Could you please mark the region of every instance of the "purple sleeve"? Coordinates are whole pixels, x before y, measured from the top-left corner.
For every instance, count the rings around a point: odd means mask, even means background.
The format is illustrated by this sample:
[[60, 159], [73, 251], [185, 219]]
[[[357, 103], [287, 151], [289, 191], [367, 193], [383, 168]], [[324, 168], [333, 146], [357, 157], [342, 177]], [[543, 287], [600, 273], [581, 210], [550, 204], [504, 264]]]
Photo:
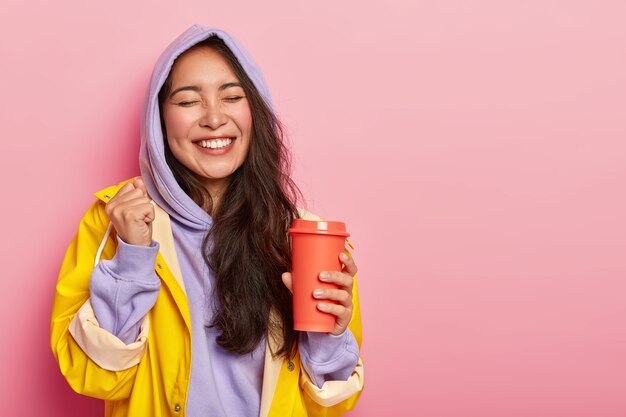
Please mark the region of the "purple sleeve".
[[93, 270], [90, 281], [90, 299], [96, 317], [101, 327], [116, 336], [126, 344], [134, 342], [139, 333], [142, 319], [152, 307], [156, 301], [160, 287], [160, 281], [154, 270], [154, 265], [159, 248], [159, 244], [153, 240], [150, 247], [132, 245], [125, 243], [118, 237], [118, 246], [115, 256], [110, 260], [102, 260]]
[[351, 332], [348, 328], [341, 334], [336, 336], [329, 333], [307, 332], [300, 333], [299, 348], [302, 363], [305, 369], [317, 387], [321, 388], [325, 381], [334, 380], [339, 380], [343, 381], [349, 378], [356, 366], [359, 358], [359, 349], [356, 340]]

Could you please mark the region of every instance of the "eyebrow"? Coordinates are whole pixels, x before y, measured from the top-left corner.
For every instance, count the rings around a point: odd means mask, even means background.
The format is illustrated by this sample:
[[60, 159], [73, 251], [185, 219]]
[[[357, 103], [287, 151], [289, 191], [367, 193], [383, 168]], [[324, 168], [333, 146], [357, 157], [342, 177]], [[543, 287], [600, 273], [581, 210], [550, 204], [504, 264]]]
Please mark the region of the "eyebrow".
[[[202, 90], [199, 86], [195, 85], [186, 85], [188, 86], [183, 86], [176, 89], [169, 95], [169, 98], [171, 98], [176, 94], [179, 92], [184, 91], [190, 91], [199, 92]], [[218, 91], [222, 91], [228, 88], [237, 87], [242, 87], [241, 83], [237, 82], [230, 82], [223, 84], [219, 87]]]

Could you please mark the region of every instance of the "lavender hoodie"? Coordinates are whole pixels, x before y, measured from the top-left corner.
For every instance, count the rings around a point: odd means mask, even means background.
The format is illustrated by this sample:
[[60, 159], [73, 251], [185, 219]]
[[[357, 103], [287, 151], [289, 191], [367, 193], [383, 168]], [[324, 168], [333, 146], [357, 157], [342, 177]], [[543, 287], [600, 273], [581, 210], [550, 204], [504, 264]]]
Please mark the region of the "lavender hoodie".
[[[271, 96], [261, 72], [247, 51], [231, 36], [222, 30], [193, 25], [172, 42], [160, 56], [155, 66], [143, 106], [141, 132], [140, 169], [149, 194], [154, 201], [170, 215], [173, 235], [189, 305], [192, 329], [192, 368], [186, 408], [186, 416], [253, 416], [259, 414], [265, 350], [265, 339], [251, 354], [239, 355], [226, 352], [216, 344], [217, 331], [208, 326], [212, 321], [214, 311], [209, 296], [213, 288], [214, 274], [206, 265], [201, 255], [202, 239], [212, 225], [212, 218], [197, 205], [178, 185], [165, 161], [163, 139], [158, 104], [158, 92], [166, 79], [176, 57], [195, 44], [214, 34], [218, 35], [233, 52], [267, 103], [272, 106]], [[161, 283], [153, 268], [160, 244], [153, 241], [150, 247], [129, 245], [118, 238], [118, 249], [113, 259], [101, 261], [93, 271], [90, 283], [91, 301], [100, 325], [127, 343], [134, 341], [142, 319], [156, 301]], [[299, 349], [304, 367], [319, 388], [326, 380], [346, 380], [355, 368], [359, 354], [357, 343], [348, 328], [339, 337], [328, 334], [303, 332], [300, 337]]]

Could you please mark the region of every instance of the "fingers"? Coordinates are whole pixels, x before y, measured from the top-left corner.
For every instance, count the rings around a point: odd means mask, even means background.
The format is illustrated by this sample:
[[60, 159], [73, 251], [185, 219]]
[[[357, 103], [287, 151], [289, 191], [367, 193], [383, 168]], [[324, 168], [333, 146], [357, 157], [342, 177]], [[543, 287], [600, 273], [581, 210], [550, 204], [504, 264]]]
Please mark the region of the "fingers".
[[112, 210], [118, 205], [123, 202], [141, 197], [146, 197], [145, 192], [139, 188], [135, 188], [132, 183], [126, 183], [118, 192], [106, 205], [105, 209]]
[[352, 277], [356, 275], [358, 269], [354, 260], [352, 257], [345, 253], [340, 253], [339, 257], [341, 261], [344, 265], [344, 271], [351, 275]]
[[105, 211], [112, 223], [118, 236], [124, 241], [129, 244], [149, 246], [152, 240], [152, 229], [151, 224], [155, 217], [155, 211], [154, 206], [146, 192], [145, 185], [141, 177], [137, 177], [134, 182], [129, 182], [120, 188], [116, 194], [105, 206]]
[[[152, 222], [154, 220], [155, 216], [154, 206], [152, 205], [147, 197], [142, 197], [126, 201], [117, 206], [118, 212], [117, 217], [126, 222], [141, 221], [148, 223]], [[117, 216], [114, 212], [112, 216]]]
[[339, 334], [343, 332], [348, 325], [351, 319], [352, 313], [352, 307], [347, 307], [343, 305], [339, 304], [327, 303], [318, 303], [317, 308], [322, 312], [331, 314], [337, 317], [335, 329], [334, 334]]
[[345, 253], [340, 253], [339, 258], [343, 265], [342, 271], [322, 271], [319, 275], [320, 281], [337, 285], [339, 288], [334, 289], [330, 288], [320, 289], [313, 290], [313, 297], [320, 300], [328, 300], [328, 302], [321, 302], [317, 304], [318, 310], [336, 316], [336, 322], [334, 334], [341, 334], [347, 327], [351, 319], [353, 307], [352, 293], [354, 278], [358, 269], [352, 257]]
[[135, 205], [141, 205], [150, 203], [150, 199], [144, 195], [140, 189], [134, 189], [132, 190], [128, 190], [122, 195], [116, 194], [105, 206], [105, 211], [109, 217], [119, 217], [121, 208], [126, 209]]
[[109, 209], [109, 218], [113, 221], [115, 226], [120, 226], [124, 225], [123, 229], [127, 228], [134, 223], [138, 223], [142, 226], [142, 223], [149, 224], [154, 220], [155, 214], [154, 205], [150, 203], [150, 199], [146, 197], [139, 197], [130, 199], [120, 202]]
[[290, 292], [293, 293], [292, 286], [292, 277], [291, 273], [287, 272], [284, 272], [281, 277], [283, 282]]
[[121, 187], [113, 198], [109, 202], [113, 202], [121, 199], [131, 193], [135, 196], [148, 196], [147, 190], [144, 182], [141, 176], [139, 176], [134, 178], [134, 181], [128, 182]]
[[118, 201], [114, 208], [133, 208], [136, 206], [140, 206], [146, 209], [151, 208], [153, 209], [153, 205], [149, 202], [151, 201], [148, 197], [144, 196], [134, 197], [129, 197], [123, 201]]
[[[344, 273], [334, 272], [336, 273], [328, 273], [328, 282], [333, 282], [341, 286], [337, 289], [317, 289], [313, 291], [313, 297], [320, 300], [329, 300], [326, 302], [321, 302], [317, 304], [317, 308], [322, 312], [331, 314], [336, 316], [336, 324], [334, 334], [339, 334], [343, 332], [351, 320], [353, 306], [352, 293], [352, 277]], [[319, 274], [323, 276], [326, 274]]]
[[145, 195], [148, 196], [147, 190], [145, 186], [145, 184], [141, 176], [137, 177], [135, 177], [134, 182], [134, 186], [139, 189], [142, 190]]
[[318, 309], [321, 311], [332, 314], [340, 318], [344, 318], [347, 315], [351, 315], [351, 310], [348, 308], [340, 304], [326, 303], [318, 303]]
[[335, 301], [342, 305], [346, 307], [351, 307], [352, 303], [352, 294], [342, 289], [316, 289], [313, 293], [313, 297], [317, 299], [326, 300], [330, 300]]
[[134, 186], [130, 181], [123, 186], [119, 189], [115, 196], [113, 196], [109, 202], [109, 203], [113, 201], [118, 200], [123, 196], [128, 193], [133, 191], [136, 188]]
[[327, 283], [332, 283], [337, 285], [351, 292], [353, 284], [353, 277], [344, 272], [332, 271], [324, 271], [319, 274], [320, 281]]

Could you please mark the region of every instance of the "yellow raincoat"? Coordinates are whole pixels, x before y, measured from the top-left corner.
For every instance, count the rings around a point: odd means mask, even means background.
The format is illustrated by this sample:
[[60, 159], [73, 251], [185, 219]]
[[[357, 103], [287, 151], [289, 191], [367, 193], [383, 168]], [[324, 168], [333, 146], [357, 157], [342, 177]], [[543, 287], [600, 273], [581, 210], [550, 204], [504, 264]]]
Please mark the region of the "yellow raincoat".
[[[139, 416], [144, 417], [185, 416], [185, 407], [191, 367], [191, 323], [188, 306], [167, 213], [157, 206], [153, 229], [153, 239], [161, 244], [154, 268], [162, 282], [157, 301], [142, 323], [141, 333], [136, 342], [126, 345], [116, 337], [99, 327], [89, 300], [89, 282], [91, 273], [98, 258], [111, 259], [116, 252], [116, 239], [106, 236], [109, 222], [104, 210], [105, 204], [124, 183], [96, 192], [98, 200], [90, 207], [80, 223], [78, 233], [69, 246], [59, 275], [51, 317], [51, 347], [63, 375], [75, 392], [105, 400], [105, 413], [106, 417]], [[363, 366], [361, 358], [351, 377], [346, 381], [327, 381], [321, 389], [315, 386], [301, 365], [299, 354], [291, 360], [273, 359], [270, 349], [266, 349], [262, 391], [260, 417], [315, 416], [338, 416], [354, 407], [363, 386]], [[349, 327], [360, 346], [362, 335], [356, 279], [353, 292], [354, 311]]]

